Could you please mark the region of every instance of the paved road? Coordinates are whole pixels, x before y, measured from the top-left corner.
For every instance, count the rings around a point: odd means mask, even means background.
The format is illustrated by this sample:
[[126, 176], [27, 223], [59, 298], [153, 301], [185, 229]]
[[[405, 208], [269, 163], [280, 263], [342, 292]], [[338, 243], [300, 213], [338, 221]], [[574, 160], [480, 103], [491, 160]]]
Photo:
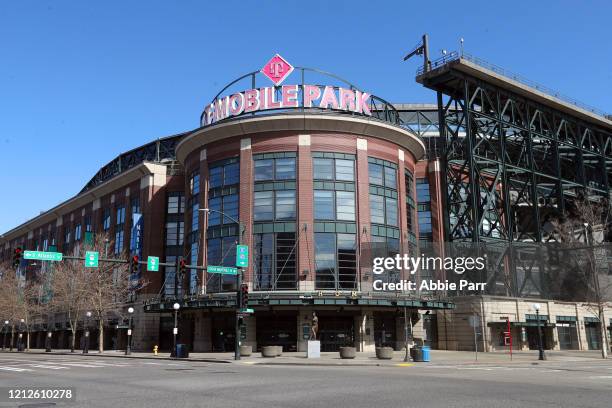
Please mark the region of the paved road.
[[[541, 365], [526, 364], [498, 365], [414, 365], [390, 367], [337, 367], [271, 366], [242, 363], [212, 363], [161, 360], [157, 361], [88, 356], [30, 355], [13, 353], [0, 355], [0, 387], [73, 387], [77, 393], [76, 402], [56, 406], [101, 407], [187, 407], [243, 408], [258, 407], [291, 408], [431, 407], [435, 408], [462, 407], [478, 408], [505, 407], [610, 407], [612, 396], [612, 361], [564, 362], [546, 362]], [[20, 406], [14, 403], [0, 406]]]

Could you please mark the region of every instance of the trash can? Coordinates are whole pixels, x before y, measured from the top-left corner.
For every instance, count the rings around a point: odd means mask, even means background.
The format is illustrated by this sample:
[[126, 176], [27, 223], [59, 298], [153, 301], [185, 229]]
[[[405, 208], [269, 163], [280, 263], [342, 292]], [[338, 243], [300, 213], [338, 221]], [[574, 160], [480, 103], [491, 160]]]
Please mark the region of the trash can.
[[189, 356], [189, 354], [188, 349], [186, 344], [177, 344], [176, 347], [176, 352], [175, 354], [176, 358], [188, 358]]
[[430, 362], [430, 347], [428, 346], [423, 346], [422, 349], [422, 361], [425, 362]]
[[413, 350], [412, 354], [412, 358], [414, 362], [422, 362], [423, 360], [423, 351], [422, 347], [418, 346], [415, 346], [411, 351]]

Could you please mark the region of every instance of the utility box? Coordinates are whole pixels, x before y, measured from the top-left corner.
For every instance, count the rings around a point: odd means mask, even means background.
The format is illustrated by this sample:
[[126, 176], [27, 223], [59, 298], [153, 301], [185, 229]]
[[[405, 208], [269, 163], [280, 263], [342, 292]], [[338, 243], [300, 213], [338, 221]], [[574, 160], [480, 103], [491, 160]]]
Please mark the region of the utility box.
[[320, 341], [314, 340], [309, 340], [307, 343], [307, 358], [320, 358]]

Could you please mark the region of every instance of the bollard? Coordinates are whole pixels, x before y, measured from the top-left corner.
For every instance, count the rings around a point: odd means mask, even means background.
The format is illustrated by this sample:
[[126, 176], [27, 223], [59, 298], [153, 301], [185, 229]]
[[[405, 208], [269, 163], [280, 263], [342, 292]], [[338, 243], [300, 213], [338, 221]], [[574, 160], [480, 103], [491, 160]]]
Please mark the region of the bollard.
[[158, 346], [156, 345], [154, 345], [153, 350], [155, 356], [159, 355], [158, 354]]

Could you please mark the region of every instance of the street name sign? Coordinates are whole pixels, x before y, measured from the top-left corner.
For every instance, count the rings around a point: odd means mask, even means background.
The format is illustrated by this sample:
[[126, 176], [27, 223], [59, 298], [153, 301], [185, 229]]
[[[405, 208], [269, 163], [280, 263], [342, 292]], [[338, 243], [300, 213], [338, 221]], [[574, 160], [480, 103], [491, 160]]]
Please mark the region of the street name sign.
[[237, 275], [237, 268], [232, 267], [216, 266], [211, 265], [207, 266], [207, 272], [210, 273], [215, 273], [231, 275]]
[[63, 257], [63, 254], [58, 252], [30, 251], [26, 250], [24, 253], [24, 259], [29, 260], [53, 261], [62, 261]]
[[147, 264], [147, 271], [151, 271], [155, 272], [159, 271], [159, 257], [149, 256], [148, 255]]
[[98, 267], [99, 253], [94, 251], [87, 251], [85, 255], [85, 267]]
[[248, 246], [246, 245], [237, 245], [236, 258], [236, 266], [239, 267], [244, 268], [248, 267], [248, 253], [249, 255]]

